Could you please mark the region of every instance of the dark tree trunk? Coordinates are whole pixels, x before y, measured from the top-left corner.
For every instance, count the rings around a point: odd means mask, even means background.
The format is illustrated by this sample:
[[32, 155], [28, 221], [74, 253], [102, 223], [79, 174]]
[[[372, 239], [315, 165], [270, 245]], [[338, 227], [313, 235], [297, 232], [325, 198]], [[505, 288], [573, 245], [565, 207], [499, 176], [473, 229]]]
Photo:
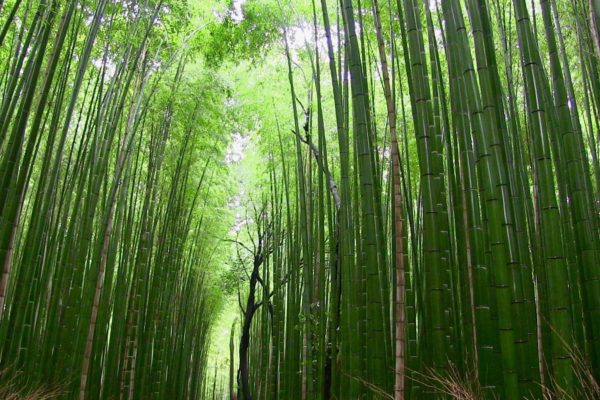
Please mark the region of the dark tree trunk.
[[256, 310], [260, 306], [260, 302], [257, 306], [255, 298], [256, 286], [259, 278], [258, 273], [259, 268], [262, 263], [262, 259], [255, 259], [253, 271], [250, 277], [249, 292], [246, 307], [244, 313], [244, 317], [239, 348], [239, 367], [238, 378], [239, 382], [238, 389], [238, 398], [245, 400], [252, 400], [249, 383], [249, 369], [248, 352], [250, 341], [250, 332], [252, 320]]

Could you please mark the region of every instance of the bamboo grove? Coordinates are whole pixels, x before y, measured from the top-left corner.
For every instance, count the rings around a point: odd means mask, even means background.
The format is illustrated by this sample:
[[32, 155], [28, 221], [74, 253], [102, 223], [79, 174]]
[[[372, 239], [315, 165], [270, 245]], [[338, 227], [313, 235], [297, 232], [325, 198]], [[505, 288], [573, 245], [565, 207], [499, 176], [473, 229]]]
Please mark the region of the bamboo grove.
[[167, 32], [170, 24], [184, 25], [185, 15], [161, 1], [123, 2], [107, 1], [16, 0], [0, 2], [1, 15], [0, 118], [0, 257], [3, 264], [0, 293], [0, 354], [3, 386], [9, 384], [21, 388], [51, 387], [61, 398], [100, 399], [198, 398], [205, 388], [204, 369], [210, 325], [217, 302], [208, 289], [206, 276], [215, 244], [205, 233], [215, 226], [207, 199], [208, 186], [221, 174], [212, 161], [220, 159], [224, 141], [216, 137], [199, 143], [198, 135], [212, 136], [206, 121], [220, 118], [222, 100], [205, 88], [214, 85], [209, 76], [195, 79], [186, 73], [189, 56], [187, 41]]
[[[600, 15], [599, 0], [139, 0], [0, 0], [0, 397], [26, 398], [30, 390], [47, 390], [64, 399], [299, 399], [600, 399]], [[252, 172], [259, 182], [244, 199], [247, 218], [230, 225], [231, 136], [254, 133], [261, 164]], [[225, 372], [210, 368], [215, 327], [229, 298], [239, 310], [226, 337], [230, 363]], [[243, 80], [256, 81], [278, 74], [280, 84], [243, 98], [232, 75], [238, 63], [246, 65]]]
[[277, 134], [263, 146], [269, 155], [268, 182], [262, 201], [266, 210], [255, 213], [256, 237], [267, 255], [257, 268], [257, 249], [245, 246], [239, 262], [253, 265], [252, 274], [240, 290], [241, 342], [231, 346], [231, 355], [241, 365], [236, 377], [230, 368], [229, 391], [244, 399], [493, 399], [597, 399], [600, 370], [599, 270], [600, 266], [598, 133], [600, 112], [598, 2], [545, 0], [444, 1], [316, 0], [312, 2], [312, 34], [304, 49], [308, 62], [302, 66], [289, 43], [289, 26], [281, 29], [288, 69], [290, 125], [278, 124]]

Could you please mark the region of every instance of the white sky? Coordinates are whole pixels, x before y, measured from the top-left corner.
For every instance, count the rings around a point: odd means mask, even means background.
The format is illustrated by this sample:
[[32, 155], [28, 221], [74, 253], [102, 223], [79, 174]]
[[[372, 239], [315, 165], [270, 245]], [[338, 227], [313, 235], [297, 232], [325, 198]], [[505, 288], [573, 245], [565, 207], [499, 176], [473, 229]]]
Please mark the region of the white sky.
[[242, 161], [245, 156], [245, 152], [249, 145], [250, 141], [250, 136], [244, 136], [238, 132], [234, 132], [225, 155], [225, 161], [227, 164], [238, 163]]
[[235, 23], [240, 22], [244, 19], [243, 8], [243, 4], [244, 4], [246, 0], [233, 0], [233, 9], [231, 13], [231, 18]]

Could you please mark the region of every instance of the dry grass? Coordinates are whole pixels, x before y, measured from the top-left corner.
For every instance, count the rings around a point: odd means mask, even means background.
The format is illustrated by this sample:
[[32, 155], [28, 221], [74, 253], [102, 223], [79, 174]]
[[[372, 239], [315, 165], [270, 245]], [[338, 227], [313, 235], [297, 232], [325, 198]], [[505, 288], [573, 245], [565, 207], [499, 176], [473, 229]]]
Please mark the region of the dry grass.
[[390, 400], [394, 400], [393, 396], [387, 393], [381, 388], [359, 377], [351, 376], [346, 374], [346, 376], [357, 381], [367, 388], [369, 391], [376, 395], [380, 398], [382, 398]]
[[0, 371], [0, 399], [5, 400], [56, 400], [65, 393], [60, 387], [44, 387], [30, 388], [23, 385], [19, 376], [11, 373], [7, 370]]
[[[480, 400], [484, 398], [482, 389], [474, 373], [469, 372], [465, 375], [460, 373], [453, 364], [444, 374], [429, 369], [426, 374], [415, 373], [413, 379], [417, 383], [428, 389], [438, 393], [447, 395], [451, 398], [457, 400]], [[596, 400], [600, 399], [600, 385], [594, 377], [589, 364], [578, 349], [571, 347], [573, 346], [566, 346], [573, 361], [574, 370], [580, 391], [574, 395], [569, 394], [554, 381], [550, 387], [542, 387], [543, 396], [543, 400]]]
[[[465, 374], [461, 373], [456, 366], [451, 364], [449, 368], [442, 373], [429, 368], [424, 374], [414, 370], [410, 379], [424, 388], [436, 393], [446, 395], [455, 400], [484, 400], [483, 390], [474, 371], [470, 370]], [[542, 400], [600, 400], [600, 383], [595, 379], [589, 364], [578, 349], [566, 344], [565, 345], [573, 362], [574, 370], [580, 391], [575, 395], [570, 395], [555, 382], [547, 387], [542, 386]], [[350, 377], [358, 381], [372, 392], [381, 398], [393, 400], [393, 396], [376, 386], [357, 377]], [[497, 394], [487, 393], [487, 398], [491, 395], [495, 399]], [[541, 400], [538, 398], [532, 398], [528, 400]]]
[[[449, 369], [442, 373], [430, 369], [425, 373], [414, 371], [412, 380], [431, 391], [447, 395], [452, 399], [461, 400], [480, 400], [484, 398], [482, 389], [476, 375], [473, 371], [469, 371], [465, 374], [461, 374], [454, 364]], [[575, 347], [569, 342], [561, 339], [566, 350], [571, 359], [576, 380], [577, 392], [573, 394], [568, 393], [554, 380], [547, 385], [542, 387], [542, 400], [600, 400], [600, 384], [594, 376], [589, 362], [579, 348]], [[541, 400], [537, 398], [526, 398], [530, 400]]]
[[415, 371], [412, 378], [415, 382], [428, 389], [437, 393], [447, 395], [456, 400], [476, 400], [483, 399], [482, 389], [474, 372], [468, 371], [466, 375], [462, 374], [455, 365], [451, 364], [449, 368], [443, 373], [430, 369], [424, 374]]
[[[476, 377], [476, 374], [470, 371], [464, 377], [454, 365], [451, 365], [449, 369], [442, 373], [437, 372], [432, 369], [428, 369], [426, 373], [421, 373], [417, 371], [412, 371], [412, 377], [410, 377], [414, 382], [433, 392], [450, 396], [452, 399], [461, 400], [479, 400], [484, 398], [482, 394], [483, 392]], [[387, 393], [382, 389], [358, 377], [349, 377], [358, 381], [372, 393], [383, 399], [394, 400], [393, 395]]]
[[581, 391], [575, 395], [571, 395], [564, 390], [557, 382], [553, 381], [551, 387], [543, 387], [544, 396], [544, 400], [596, 400], [600, 399], [600, 385], [594, 376], [590, 367], [589, 363], [585, 358], [579, 349], [572, 346], [563, 339], [563, 343], [569, 355], [573, 362], [573, 370]]

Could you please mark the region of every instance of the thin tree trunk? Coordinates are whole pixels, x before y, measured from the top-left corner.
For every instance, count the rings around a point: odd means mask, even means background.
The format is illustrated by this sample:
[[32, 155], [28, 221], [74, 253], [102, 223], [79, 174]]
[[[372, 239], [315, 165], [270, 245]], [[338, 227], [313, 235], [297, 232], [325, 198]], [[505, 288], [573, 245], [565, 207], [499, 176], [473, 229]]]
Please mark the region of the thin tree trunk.
[[388, 120], [391, 136], [391, 156], [392, 166], [394, 221], [395, 278], [395, 295], [394, 314], [395, 324], [394, 328], [395, 346], [395, 361], [394, 400], [401, 400], [405, 399], [405, 287], [404, 247], [403, 238], [403, 214], [401, 184], [400, 161], [396, 120], [396, 111], [392, 93], [384, 40], [382, 31], [379, 6], [377, 0], [373, 0], [373, 12], [384, 87], [384, 94], [386, 102]]
[[234, 347], [235, 349], [234, 343], [235, 329], [236, 321], [234, 321], [231, 328], [230, 339], [229, 349], [230, 349], [229, 372], [229, 394], [230, 400], [235, 400], [234, 387]]
[[596, 50], [596, 56], [600, 59], [600, 14], [599, 16], [600, 8], [600, 4], [598, 0], [589, 0], [589, 8], [590, 28], [595, 50]]

